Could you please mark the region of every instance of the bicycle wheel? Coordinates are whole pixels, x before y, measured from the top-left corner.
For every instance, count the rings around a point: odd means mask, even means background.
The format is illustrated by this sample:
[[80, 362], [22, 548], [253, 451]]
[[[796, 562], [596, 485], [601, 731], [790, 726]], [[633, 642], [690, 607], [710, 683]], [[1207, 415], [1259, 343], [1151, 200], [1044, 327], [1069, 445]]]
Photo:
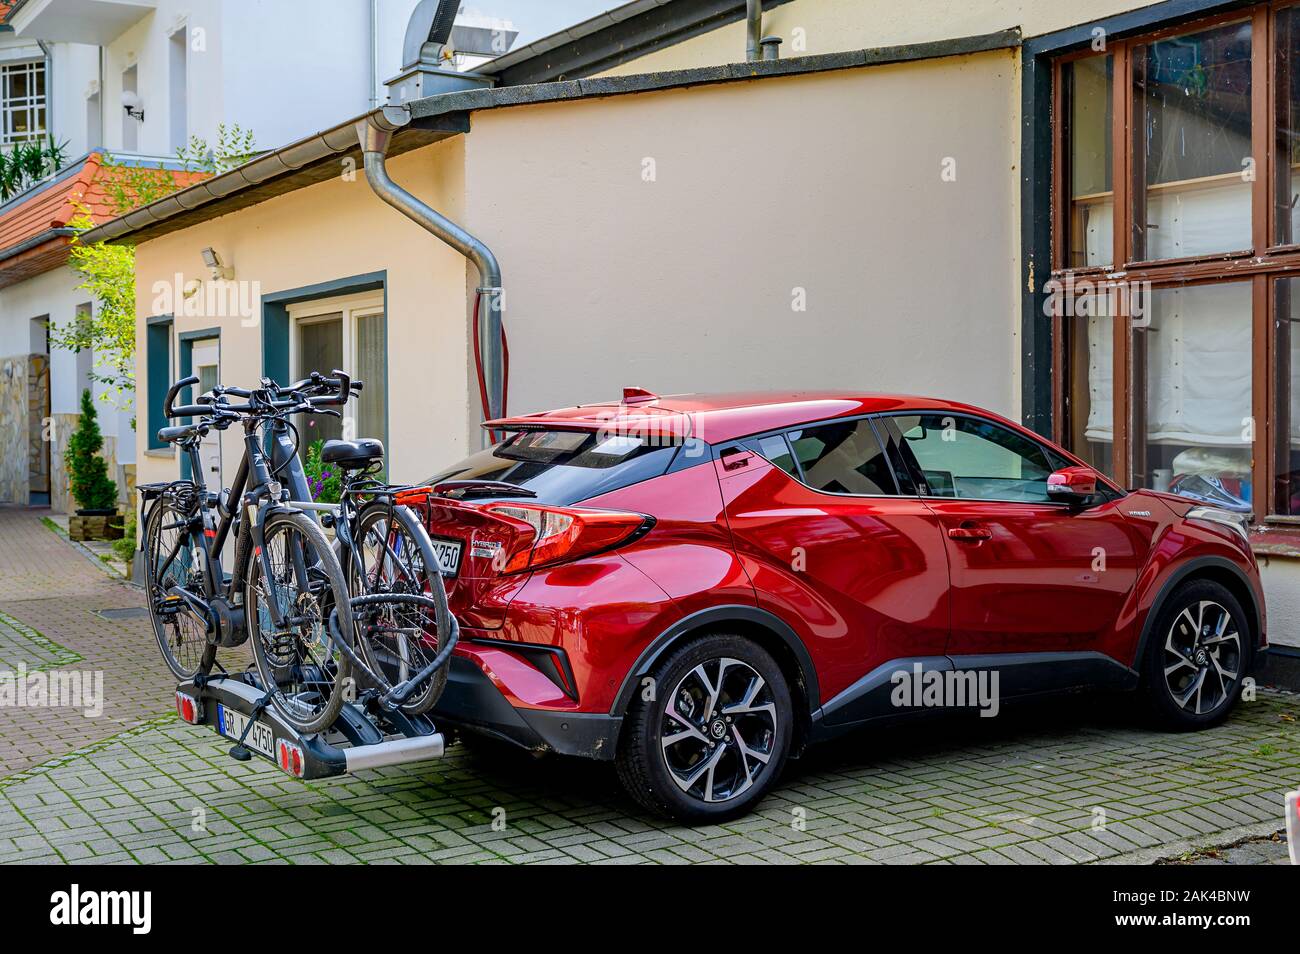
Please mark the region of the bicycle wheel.
[[[326, 730], [337, 717], [347, 695], [351, 697], [354, 686], [349, 659], [335, 644], [335, 638], [348, 638], [353, 628], [344, 573], [316, 521], [301, 513], [282, 513], [271, 515], [263, 526], [263, 549], [270, 566], [270, 579], [263, 573], [263, 560], [255, 555], [248, 565], [245, 594], [246, 617], [258, 671], [277, 711], [301, 733], [312, 733]], [[339, 629], [337, 637], [329, 631], [327, 606], [339, 607]], [[271, 615], [272, 599], [280, 612], [284, 625], [277, 629]]]
[[[358, 651], [368, 667], [388, 683], [381, 688], [392, 689], [429, 665], [451, 632], [451, 614], [433, 546], [421, 521], [408, 507], [376, 502], [365, 508], [358, 517], [354, 538], [362, 567], [349, 560], [349, 584], [353, 596], [394, 594], [431, 597], [436, 607], [396, 603], [360, 607], [354, 610]], [[412, 715], [426, 712], [435, 705], [446, 686], [449, 666], [444, 665], [402, 705], [402, 711]]]
[[195, 548], [200, 545], [190, 529], [197, 511], [197, 498], [186, 488], [179, 488], [158, 498], [146, 521], [144, 558], [147, 596], [154, 633], [164, 661], [178, 680], [184, 681], [211, 670], [217, 648], [207, 639], [206, 624], [187, 604], [165, 613], [160, 611], [160, 605], [170, 587], [179, 586], [197, 594], [202, 590], [202, 564], [195, 565]]

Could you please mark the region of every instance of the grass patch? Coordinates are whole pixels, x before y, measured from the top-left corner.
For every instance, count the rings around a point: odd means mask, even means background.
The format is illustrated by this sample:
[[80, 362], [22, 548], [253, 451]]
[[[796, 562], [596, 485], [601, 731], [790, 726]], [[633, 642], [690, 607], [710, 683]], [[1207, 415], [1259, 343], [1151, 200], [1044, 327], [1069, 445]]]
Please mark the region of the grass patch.
[[51, 661], [26, 668], [29, 673], [41, 672], [74, 664], [82, 661], [84, 657], [75, 651], [61, 645], [4, 613], [0, 613], [0, 623], [13, 630], [25, 641], [39, 647], [47, 654], [58, 657]]

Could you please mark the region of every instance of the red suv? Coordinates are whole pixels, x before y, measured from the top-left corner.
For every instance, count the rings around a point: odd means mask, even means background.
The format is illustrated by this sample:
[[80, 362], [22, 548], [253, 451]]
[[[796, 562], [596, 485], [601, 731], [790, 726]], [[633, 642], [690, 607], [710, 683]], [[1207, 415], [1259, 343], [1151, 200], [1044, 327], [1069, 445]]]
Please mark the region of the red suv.
[[916, 717], [932, 709], [974, 707], [991, 716], [1005, 699], [1087, 688], [1140, 690], [1161, 722], [1176, 729], [1211, 726], [1226, 717], [1265, 641], [1264, 599], [1244, 517], [1181, 497], [1142, 490], [1125, 492], [1057, 446], [1003, 418], [968, 405], [911, 396], [814, 393], [658, 396], [630, 388], [620, 402], [563, 409], [492, 422], [503, 440], [429, 480], [439, 487], [427, 517], [463, 634], [438, 711], [444, 721], [533, 749], [614, 761], [630, 794], [648, 809], [688, 822], [721, 821], [747, 811], [776, 782], [785, 760], [809, 744], [857, 727]]

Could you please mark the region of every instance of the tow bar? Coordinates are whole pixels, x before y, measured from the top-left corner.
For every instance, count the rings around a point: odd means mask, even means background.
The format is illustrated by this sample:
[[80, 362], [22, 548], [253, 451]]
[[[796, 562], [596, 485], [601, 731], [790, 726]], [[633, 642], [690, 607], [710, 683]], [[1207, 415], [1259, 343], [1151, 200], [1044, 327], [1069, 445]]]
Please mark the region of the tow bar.
[[333, 725], [326, 732], [303, 735], [286, 723], [270, 705], [255, 673], [248, 671], [230, 674], [213, 674], [200, 682], [189, 680], [178, 685], [175, 695], [176, 713], [188, 724], [206, 726], [234, 743], [228, 754], [244, 762], [254, 753], [272, 762], [292, 776], [307, 780], [333, 777], [361, 770], [436, 759], [444, 755], [445, 739], [426, 716], [409, 716], [399, 711], [381, 711], [372, 692], [364, 694], [357, 702], [345, 703]]

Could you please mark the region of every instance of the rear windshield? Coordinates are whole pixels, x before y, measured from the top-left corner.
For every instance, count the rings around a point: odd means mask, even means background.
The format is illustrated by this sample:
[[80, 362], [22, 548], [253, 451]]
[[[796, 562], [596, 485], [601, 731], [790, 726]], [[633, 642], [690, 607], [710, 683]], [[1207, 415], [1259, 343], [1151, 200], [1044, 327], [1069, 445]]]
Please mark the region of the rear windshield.
[[[648, 441], [634, 435], [605, 433], [597, 431], [526, 431], [513, 434], [501, 443], [477, 453], [428, 479], [430, 484], [453, 480], [486, 480], [499, 481], [526, 488], [535, 493], [537, 502], [557, 506], [567, 506], [666, 473], [678, 448]], [[478, 494], [473, 499], [491, 499], [491, 493]]]

